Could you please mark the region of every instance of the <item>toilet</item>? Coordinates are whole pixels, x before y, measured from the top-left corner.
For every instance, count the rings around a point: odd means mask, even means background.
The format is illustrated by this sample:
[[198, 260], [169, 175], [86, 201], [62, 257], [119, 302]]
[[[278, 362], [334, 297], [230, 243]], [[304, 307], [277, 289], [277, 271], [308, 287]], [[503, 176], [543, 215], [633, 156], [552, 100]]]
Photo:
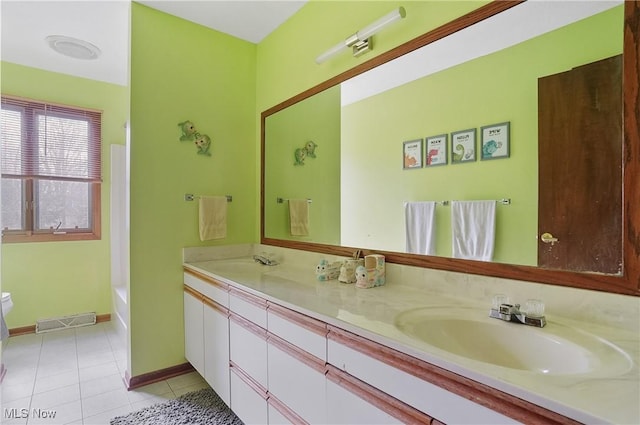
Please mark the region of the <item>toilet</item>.
[[11, 298], [11, 294], [7, 292], [2, 292], [2, 301], [1, 299], [2, 305], [2, 313], [3, 317], [7, 315], [12, 308], [13, 307], [13, 303]]

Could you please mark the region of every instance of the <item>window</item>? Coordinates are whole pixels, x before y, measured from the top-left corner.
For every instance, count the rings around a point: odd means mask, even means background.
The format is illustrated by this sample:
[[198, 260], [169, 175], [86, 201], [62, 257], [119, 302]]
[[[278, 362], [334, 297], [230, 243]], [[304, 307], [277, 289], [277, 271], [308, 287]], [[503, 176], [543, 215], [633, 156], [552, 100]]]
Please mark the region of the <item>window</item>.
[[63, 240], [83, 240], [100, 239], [101, 141], [101, 112], [51, 104], [24, 99], [2, 96], [1, 118], [0, 122], [2, 186], [1, 214], [2, 242], [33, 242]]

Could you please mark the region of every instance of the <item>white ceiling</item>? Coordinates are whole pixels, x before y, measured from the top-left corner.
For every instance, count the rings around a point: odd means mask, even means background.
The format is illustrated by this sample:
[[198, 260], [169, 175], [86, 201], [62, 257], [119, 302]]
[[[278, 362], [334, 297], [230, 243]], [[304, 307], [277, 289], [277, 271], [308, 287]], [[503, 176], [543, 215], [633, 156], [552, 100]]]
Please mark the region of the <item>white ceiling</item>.
[[[27, 66], [122, 85], [128, 85], [129, 19], [130, 2], [126, 0], [62, 0], [0, 0], [1, 30], [1, 45], [0, 56], [2, 60]], [[176, 1], [156, 0], [139, 1], [145, 5], [257, 44], [304, 5], [306, 0], [283, 1], [215, 0]], [[66, 57], [51, 50], [45, 40], [48, 35], [63, 35], [87, 41], [99, 47], [102, 53], [97, 60], [83, 60]]]

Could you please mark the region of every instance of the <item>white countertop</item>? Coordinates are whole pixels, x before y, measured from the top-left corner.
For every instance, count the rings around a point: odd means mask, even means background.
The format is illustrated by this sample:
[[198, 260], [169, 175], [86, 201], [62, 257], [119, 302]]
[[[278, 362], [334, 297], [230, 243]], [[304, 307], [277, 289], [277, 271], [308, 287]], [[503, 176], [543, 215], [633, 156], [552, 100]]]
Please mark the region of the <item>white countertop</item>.
[[[586, 324], [562, 317], [547, 314], [547, 326], [539, 331], [553, 331], [554, 327], [570, 327], [610, 342], [628, 355], [630, 367], [626, 370], [616, 370], [613, 376], [596, 372], [570, 375], [541, 373], [502, 367], [451, 354], [402, 333], [394, 324], [399, 313], [422, 307], [442, 307], [463, 308], [477, 312], [479, 317], [487, 317], [490, 305], [484, 305], [470, 299], [463, 299], [430, 292], [411, 283], [403, 283], [400, 276], [387, 280], [386, 285], [369, 289], [358, 289], [352, 284], [341, 283], [336, 280], [325, 282], [317, 282], [313, 267], [303, 267], [284, 262], [276, 266], [263, 266], [245, 258], [187, 262], [185, 266], [253, 293], [273, 302], [362, 336], [384, 345], [518, 397], [584, 423], [640, 424], [640, 334], [592, 323]], [[504, 326], [523, 326], [505, 322]]]

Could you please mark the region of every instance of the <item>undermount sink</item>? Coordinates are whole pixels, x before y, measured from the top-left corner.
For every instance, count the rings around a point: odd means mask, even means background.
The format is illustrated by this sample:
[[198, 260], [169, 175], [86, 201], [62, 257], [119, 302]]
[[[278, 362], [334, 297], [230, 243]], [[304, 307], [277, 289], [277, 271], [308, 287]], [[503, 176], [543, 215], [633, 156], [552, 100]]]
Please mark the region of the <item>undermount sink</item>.
[[216, 271], [222, 273], [236, 272], [249, 271], [261, 271], [268, 267], [261, 264], [250, 258], [234, 258], [236, 259], [216, 260], [210, 262], [210, 267], [212, 271]]
[[497, 320], [488, 317], [488, 312], [476, 309], [418, 308], [401, 313], [396, 317], [395, 325], [400, 331], [409, 336], [443, 351], [472, 360], [512, 369], [550, 375], [570, 375], [583, 374], [614, 375], [626, 372], [632, 365], [629, 356], [613, 344], [599, 337], [575, 328], [554, 322], [548, 323], [546, 327], [539, 328]]

